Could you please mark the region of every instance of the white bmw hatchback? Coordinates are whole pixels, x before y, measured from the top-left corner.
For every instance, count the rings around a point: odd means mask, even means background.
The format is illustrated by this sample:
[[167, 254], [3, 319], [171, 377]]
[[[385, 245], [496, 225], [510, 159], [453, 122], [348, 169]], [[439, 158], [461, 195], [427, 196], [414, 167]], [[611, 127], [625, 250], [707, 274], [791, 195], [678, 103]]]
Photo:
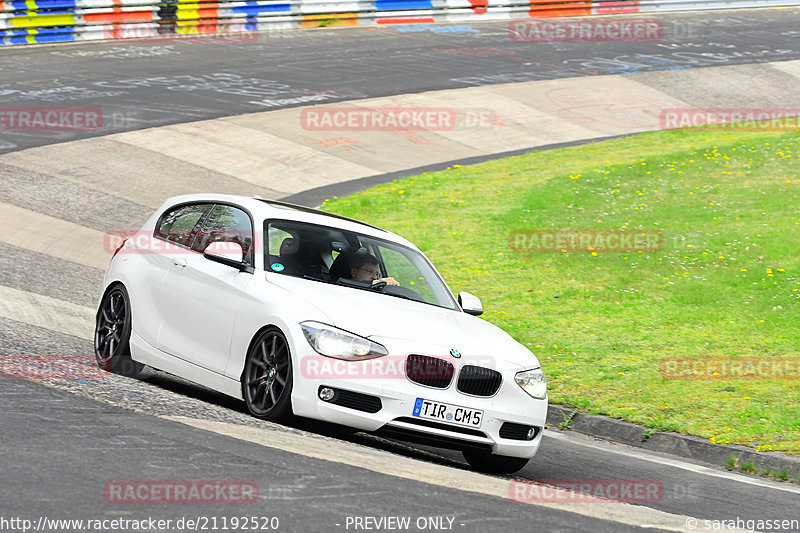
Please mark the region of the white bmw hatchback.
[[204, 194], [171, 198], [116, 250], [107, 270], [97, 315], [94, 348], [100, 367], [134, 377], [147, 365], [244, 400], [251, 415], [276, 422], [293, 415], [322, 420], [406, 440], [459, 450], [476, 470], [509, 473], [521, 469], [540, 446], [547, 410], [546, 378], [535, 356], [502, 330], [476, 317], [483, 312], [479, 299], [463, 291], [456, 299], [431, 263], [414, 245], [397, 235], [351, 219], [300, 206], [257, 198]]

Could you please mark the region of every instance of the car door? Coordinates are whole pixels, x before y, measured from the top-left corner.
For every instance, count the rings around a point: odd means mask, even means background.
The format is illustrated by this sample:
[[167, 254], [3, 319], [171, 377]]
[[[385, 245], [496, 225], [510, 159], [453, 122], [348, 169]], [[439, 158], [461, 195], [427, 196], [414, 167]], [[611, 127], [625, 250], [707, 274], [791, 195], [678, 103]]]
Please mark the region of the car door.
[[[156, 224], [152, 239], [147, 238], [147, 243], [142, 250], [140, 266], [137, 276], [140, 284], [132, 295], [137, 313], [134, 313], [134, 329], [144, 341], [153, 346], [157, 346], [157, 340], [162, 321], [162, 298], [163, 284], [167, 274], [173, 267], [177, 256], [185, 256], [193, 239], [195, 227], [214, 205], [209, 203], [190, 203], [173, 206], [165, 211]], [[140, 237], [150, 237], [144, 234]]]
[[158, 348], [174, 356], [212, 371], [222, 374], [227, 363], [236, 314], [246, 287], [252, 279], [252, 274], [206, 259], [201, 253], [210, 243], [218, 241], [238, 242], [245, 252], [243, 259], [253, 266], [253, 228], [251, 216], [238, 206], [216, 203], [194, 231], [190, 253], [173, 255], [172, 265], [164, 281], [162, 293], [162, 321], [158, 338]]

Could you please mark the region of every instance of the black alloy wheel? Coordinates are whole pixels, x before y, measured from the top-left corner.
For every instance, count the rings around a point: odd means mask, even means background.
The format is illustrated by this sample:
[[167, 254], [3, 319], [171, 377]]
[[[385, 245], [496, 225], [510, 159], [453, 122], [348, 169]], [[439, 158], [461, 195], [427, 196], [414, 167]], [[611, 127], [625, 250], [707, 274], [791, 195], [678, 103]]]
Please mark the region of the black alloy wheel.
[[97, 313], [94, 340], [94, 349], [97, 364], [101, 369], [125, 376], [135, 378], [140, 374], [145, 366], [131, 359], [129, 343], [131, 331], [131, 308], [128, 293], [123, 285], [119, 284], [109, 290], [102, 300]]
[[242, 382], [243, 394], [249, 413], [258, 418], [271, 421], [281, 421], [291, 416], [292, 366], [288, 342], [279, 329], [272, 327], [261, 332], [249, 350], [245, 364]]

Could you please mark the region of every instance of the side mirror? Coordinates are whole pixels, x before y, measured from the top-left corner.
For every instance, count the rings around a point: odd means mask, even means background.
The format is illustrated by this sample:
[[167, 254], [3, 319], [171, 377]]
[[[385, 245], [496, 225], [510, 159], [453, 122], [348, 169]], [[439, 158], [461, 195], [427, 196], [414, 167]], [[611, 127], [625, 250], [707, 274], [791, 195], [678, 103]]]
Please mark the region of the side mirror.
[[203, 254], [206, 259], [237, 269], [241, 272], [254, 273], [253, 267], [243, 261], [244, 253], [242, 246], [238, 242], [216, 241], [207, 246]]
[[460, 292], [458, 295], [458, 302], [465, 313], [475, 316], [480, 316], [483, 312], [483, 307], [479, 298], [471, 293], [465, 292]]

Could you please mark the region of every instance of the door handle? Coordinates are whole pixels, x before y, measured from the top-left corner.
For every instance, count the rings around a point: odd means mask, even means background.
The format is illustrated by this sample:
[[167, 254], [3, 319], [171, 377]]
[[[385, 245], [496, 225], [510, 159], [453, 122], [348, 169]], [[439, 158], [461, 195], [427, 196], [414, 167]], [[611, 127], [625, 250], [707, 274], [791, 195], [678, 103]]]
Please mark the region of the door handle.
[[181, 267], [185, 267], [187, 266], [187, 262], [186, 258], [180, 257], [174, 257], [172, 261], [174, 265]]

